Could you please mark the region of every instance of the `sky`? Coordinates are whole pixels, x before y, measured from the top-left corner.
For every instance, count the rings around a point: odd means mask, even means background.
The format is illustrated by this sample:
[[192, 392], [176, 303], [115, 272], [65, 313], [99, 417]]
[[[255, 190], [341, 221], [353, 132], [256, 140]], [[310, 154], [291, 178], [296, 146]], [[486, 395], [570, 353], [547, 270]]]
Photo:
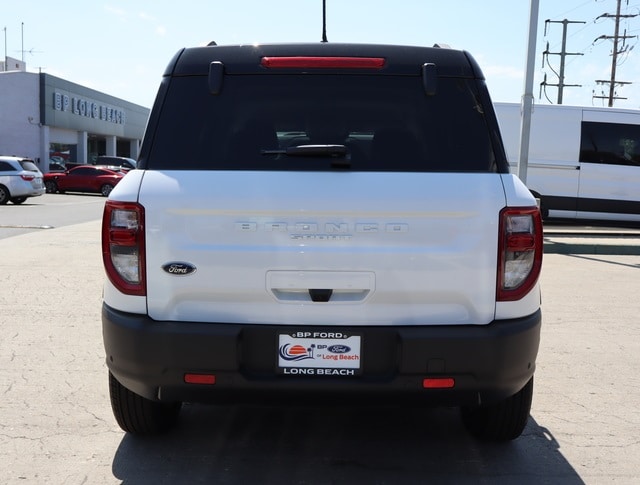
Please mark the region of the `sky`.
[[[0, 55], [25, 60], [29, 72], [44, 72], [149, 108], [152, 104], [164, 69], [175, 53], [183, 47], [204, 45], [213, 40], [218, 44], [243, 44], [297, 42], [320, 42], [322, 33], [322, 0], [93, 0], [0, 0]], [[497, 102], [520, 102], [523, 94], [527, 54], [530, 0], [326, 0], [328, 42], [348, 42], [417, 45], [447, 44], [454, 48], [469, 51], [476, 59], [484, 72], [492, 99]], [[560, 53], [562, 48], [563, 20], [580, 23], [567, 23], [566, 52], [583, 54], [566, 56], [565, 84], [582, 85], [563, 89], [563, 104], [585, 106], [606, 106], [607, 101], [592, 96], [608, 96], [608, 85], [598, 85], [595, 80], [610, 80], [613, 41], [604, 37], [614, 35], [615, 22], [611, 16], [616, 14], [617, 0], [539, 0], [539, 6], [533, 95], [536, 104], [557, 104], [558, 88], [549, 86], [540, 93], [540, 85], [546, 73], [548, 84], [558, 84], [560, 56], [551, 54], [544, 62], [543, 52]], [[639, 16], [621, 19], [620, 35], [626, 35], [624, 53], [618, 57], [616, 80], [634, 83], [618, 87], [616, 107], [640, 109], [640, 48], [636, 49], [640, 33]], [[640, 15], [640, 0], [622, 0], [622, 15]]]

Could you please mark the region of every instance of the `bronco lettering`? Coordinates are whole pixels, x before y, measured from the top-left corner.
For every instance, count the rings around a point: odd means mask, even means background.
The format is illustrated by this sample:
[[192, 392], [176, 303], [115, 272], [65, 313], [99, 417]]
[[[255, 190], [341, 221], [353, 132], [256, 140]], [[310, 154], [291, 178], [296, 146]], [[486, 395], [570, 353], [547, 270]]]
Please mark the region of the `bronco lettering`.
[[255, 222], [247, 221], [237, 221], [234, 226], [236, 231], [245, 232], [265, 231], [266, 232], [285, 232], [289, 231], [294, 232], [293, 236], [300, 238], [304, 236], [323, 236], [329, 239], [335, 238], [339, 235], [351, 237], [350, 233], [378, 233], [382, 232], [391, 233], [406, 233], [409, 229], [409, 225], [405, 223], [393, 222], [382, 223], [372, 222], [356, 222], [352, 224], [341, 222], [328, 222], [323, 224], [312, 222], [293, 222], [289, 223], [285, 222], [268, 222], [259, 224]]

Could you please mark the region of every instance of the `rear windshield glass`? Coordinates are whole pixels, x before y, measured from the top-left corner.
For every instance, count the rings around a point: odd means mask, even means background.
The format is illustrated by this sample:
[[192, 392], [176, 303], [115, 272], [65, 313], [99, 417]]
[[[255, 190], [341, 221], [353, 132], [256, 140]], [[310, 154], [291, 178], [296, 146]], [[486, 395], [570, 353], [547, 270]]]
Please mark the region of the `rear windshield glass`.
[[226, 76], [219, 96], [209, 94], [206, 77], [179, 77], [172, 79], [145, 166], [151, 169], [227, 170], [329, 170], [336, 167], [357, 171], [403, 171], [492, 172], [497, 170], [486, 120], [473, 81], [458, 79], [438, 79], [437, 95], [426, 96], [419, 76], [246, 75]]
[[27, 160], [22, 160], [21, 159], [20, 164], [25, 171], [28, 171], [37, 172], [38, 170], [37, 166], [35, 165], [33, 161]]

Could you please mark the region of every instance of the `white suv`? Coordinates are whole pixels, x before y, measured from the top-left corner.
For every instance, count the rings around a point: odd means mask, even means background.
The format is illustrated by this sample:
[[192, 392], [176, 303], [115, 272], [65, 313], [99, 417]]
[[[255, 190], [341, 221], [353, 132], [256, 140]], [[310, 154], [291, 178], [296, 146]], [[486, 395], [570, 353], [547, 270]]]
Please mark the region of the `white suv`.
[[265, 401], [270, 400], [354, 403], [407, 402], [461, 406], [464, 423], [476, 437], [506, 441], [520, 436], [529, 415], [541, 323], [539, 278], [542, 256], [542, 221], [533, 197], [517, 177], [510, 175], [493, 108], [480, 68], [467, 52], [438, 48], [323, 43], [268, 46], [212, 46], [180, 50], [167, 68], [149, 120], [137, 169], [129, 172], [106, 201], [103, 223], [103, 255], [107, 277], [104, 288], [103, 327], [113, 412], [122, 429], [135, 434], [164, 430], [176, 422], [181, 402]]
[[15, 204], [22, 204], [28, 198], [42, 195], [46, 191], [43, 182], [43, 175], [37, 167], [33, 160], [19, 157], [7, 156], [0, 156], [0, 205], [3, 205], [10, 201]]

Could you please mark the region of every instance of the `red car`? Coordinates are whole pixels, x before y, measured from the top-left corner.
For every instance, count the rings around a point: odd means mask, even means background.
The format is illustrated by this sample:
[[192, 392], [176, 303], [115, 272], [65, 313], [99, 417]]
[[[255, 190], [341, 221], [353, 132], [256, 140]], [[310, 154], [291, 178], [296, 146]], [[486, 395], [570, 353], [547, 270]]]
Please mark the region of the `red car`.
[[89, 192], [100, 193], [106, 197], [122, 178], [126, 175], [121, 171], [113, 170], [86, 165], [80, 165], [64, 172], [60, 172], [48, 173], [44, 175], [44, 181], [47, 193], [63, 193], [67, 191], [74, 192]]

